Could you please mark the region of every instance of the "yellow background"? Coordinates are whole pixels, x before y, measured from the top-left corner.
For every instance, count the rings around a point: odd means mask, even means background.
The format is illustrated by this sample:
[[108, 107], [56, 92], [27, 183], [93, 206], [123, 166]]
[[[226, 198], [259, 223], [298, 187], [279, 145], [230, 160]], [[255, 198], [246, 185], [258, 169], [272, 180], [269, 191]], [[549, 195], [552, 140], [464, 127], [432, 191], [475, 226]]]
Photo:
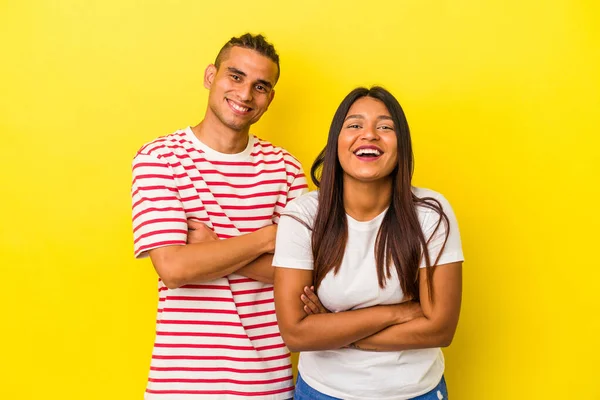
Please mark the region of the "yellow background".
[[600, 399], [599, 373], [600, 303], [598, 237], [599, 218], [600, 10], [597, 1], [553, 0], [434, 1], [420, 0], [230, 2], [105, 0], [101, 1], [5, 1], [0, 2], [0, 121], [1, 145], [0, 270], [1, 275], [0, 392], [1, 399], [142, 399], [153, 338], [156, 301], [156, 276], [148, 261], [133, 261], [130, 219], [130, 161], [142, 143], [198, 121], [203, 117], [207, 95], [202, 86], [202, 72], [228, 38], [248, 31], [265, 33], [280, 52], [282, 73], [273, 105], [252, 132], [288, 148], [308, 168], [325, 140], [331, 117], [344, 95], [357, 85], [383, 84], [400, 99], [412, 127], [416, 158], [415, 184], [441, 191], [452, 203], [459, 219], [466, 258], [462, 315], [454, 343], [446, 352], [449, 391], [453, 400], [560, 399]]

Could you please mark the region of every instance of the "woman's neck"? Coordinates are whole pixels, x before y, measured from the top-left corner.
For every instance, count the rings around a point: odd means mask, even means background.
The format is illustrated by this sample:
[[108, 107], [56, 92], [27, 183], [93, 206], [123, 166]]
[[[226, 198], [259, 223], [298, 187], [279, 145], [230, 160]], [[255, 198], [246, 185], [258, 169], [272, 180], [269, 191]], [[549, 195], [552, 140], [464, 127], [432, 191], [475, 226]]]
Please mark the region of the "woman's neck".
[[344, 176], [344, 185], [343, 200], [346, 213], [354, 219], [358, 221], [367, 221], [371, 220], [383, 212], [391, 204], [392, 186], [392, 182], [390, 177], [376, 181], [370, 182], [364, 182], [358, 181], [348, 176]]

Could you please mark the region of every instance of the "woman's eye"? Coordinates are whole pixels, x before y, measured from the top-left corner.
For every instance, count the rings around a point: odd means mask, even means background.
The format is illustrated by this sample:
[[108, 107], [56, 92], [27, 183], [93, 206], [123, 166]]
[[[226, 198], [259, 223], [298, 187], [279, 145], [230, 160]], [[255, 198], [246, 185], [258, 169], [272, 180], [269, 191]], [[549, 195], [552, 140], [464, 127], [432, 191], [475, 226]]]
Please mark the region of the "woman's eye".
[[361, 127], [357, 124], [350, 124], [352, 125], [348, 125], [347, 128], [349, 128], [356, 129]]

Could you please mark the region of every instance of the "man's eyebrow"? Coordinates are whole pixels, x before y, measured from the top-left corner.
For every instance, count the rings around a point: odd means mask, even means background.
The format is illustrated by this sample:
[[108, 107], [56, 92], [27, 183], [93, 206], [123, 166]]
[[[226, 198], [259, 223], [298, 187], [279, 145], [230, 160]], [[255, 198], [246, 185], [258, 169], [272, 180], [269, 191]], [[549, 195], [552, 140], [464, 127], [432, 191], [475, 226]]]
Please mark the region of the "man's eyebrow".
[[242, 71], [236, 68], [232, 67], [227, 67], [227, 70], [230, 72], [246, 77], [248, 75]]
[[[240, 70], [234, 67], [227, 67], [227, 70], [232, 73], [245, 77], [247, 77], [247, 74]], [[271, 89], [272, 89], [273, 85], [272, 83], [266, 80], [262, 79], [258, 79], [256, 82]]]

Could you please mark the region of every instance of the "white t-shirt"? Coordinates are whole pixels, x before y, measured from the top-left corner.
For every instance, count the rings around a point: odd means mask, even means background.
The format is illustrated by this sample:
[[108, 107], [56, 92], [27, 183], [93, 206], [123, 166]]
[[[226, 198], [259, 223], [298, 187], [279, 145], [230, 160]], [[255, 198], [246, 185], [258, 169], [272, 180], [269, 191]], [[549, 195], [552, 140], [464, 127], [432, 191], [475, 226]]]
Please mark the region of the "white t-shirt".
[[[430, 391], [439, 383], [444, 371], [444, 358], [440, 348], [385, 352], [372, 352], [353, 349], [301, 352], [298, 369], [304, 380], [314, 389], [331, 396], [352, 400], [381, 399], [392, 400], [409, 399]], [[364, 222], [358, 221], [347, 215], [348, 227], [348, 240], [341, 266], [337, 274], [330, 272], [322, 281], [317, 294], [323, 305], [332, 312], [336, 312], [362, 308], [376, 305], [400, 303], [404, 297], [395, 268], [391, 268], [393, 278], [387, 280], [385, 288], [381, 289], [378, 284], [374, 251], [377, 234], [386, 211], [371, 220]], [[311, 231], [295, 219], [283, 217], [279, 222], [273, 266], [309, 270], [313, 270], [313, 257], [311, 247]], [[449, 220], [449, 236], [443, 252], [437, 264], [439, 265], [463, 260], [460, 236], [455, 216], [447, 200], [438, 193], [427, 189], [413, 188], [413, 192], [419, 197], [433, 197], [440, 202]], [[318, 192], [311, 192], [292, 201], [287, 205], [284, 214], [293, 214], [313, 226], [318, 206]], [[426, 239], [430, 237], [439, 219], [438, 213], [426, 207], [418, 206], [418, 217]], [[431, 263], [437, 258], [446, 234], [446, 227], [443, 222], [428, 246]], [[420, 267], [426, 267], [424, 259]]]

